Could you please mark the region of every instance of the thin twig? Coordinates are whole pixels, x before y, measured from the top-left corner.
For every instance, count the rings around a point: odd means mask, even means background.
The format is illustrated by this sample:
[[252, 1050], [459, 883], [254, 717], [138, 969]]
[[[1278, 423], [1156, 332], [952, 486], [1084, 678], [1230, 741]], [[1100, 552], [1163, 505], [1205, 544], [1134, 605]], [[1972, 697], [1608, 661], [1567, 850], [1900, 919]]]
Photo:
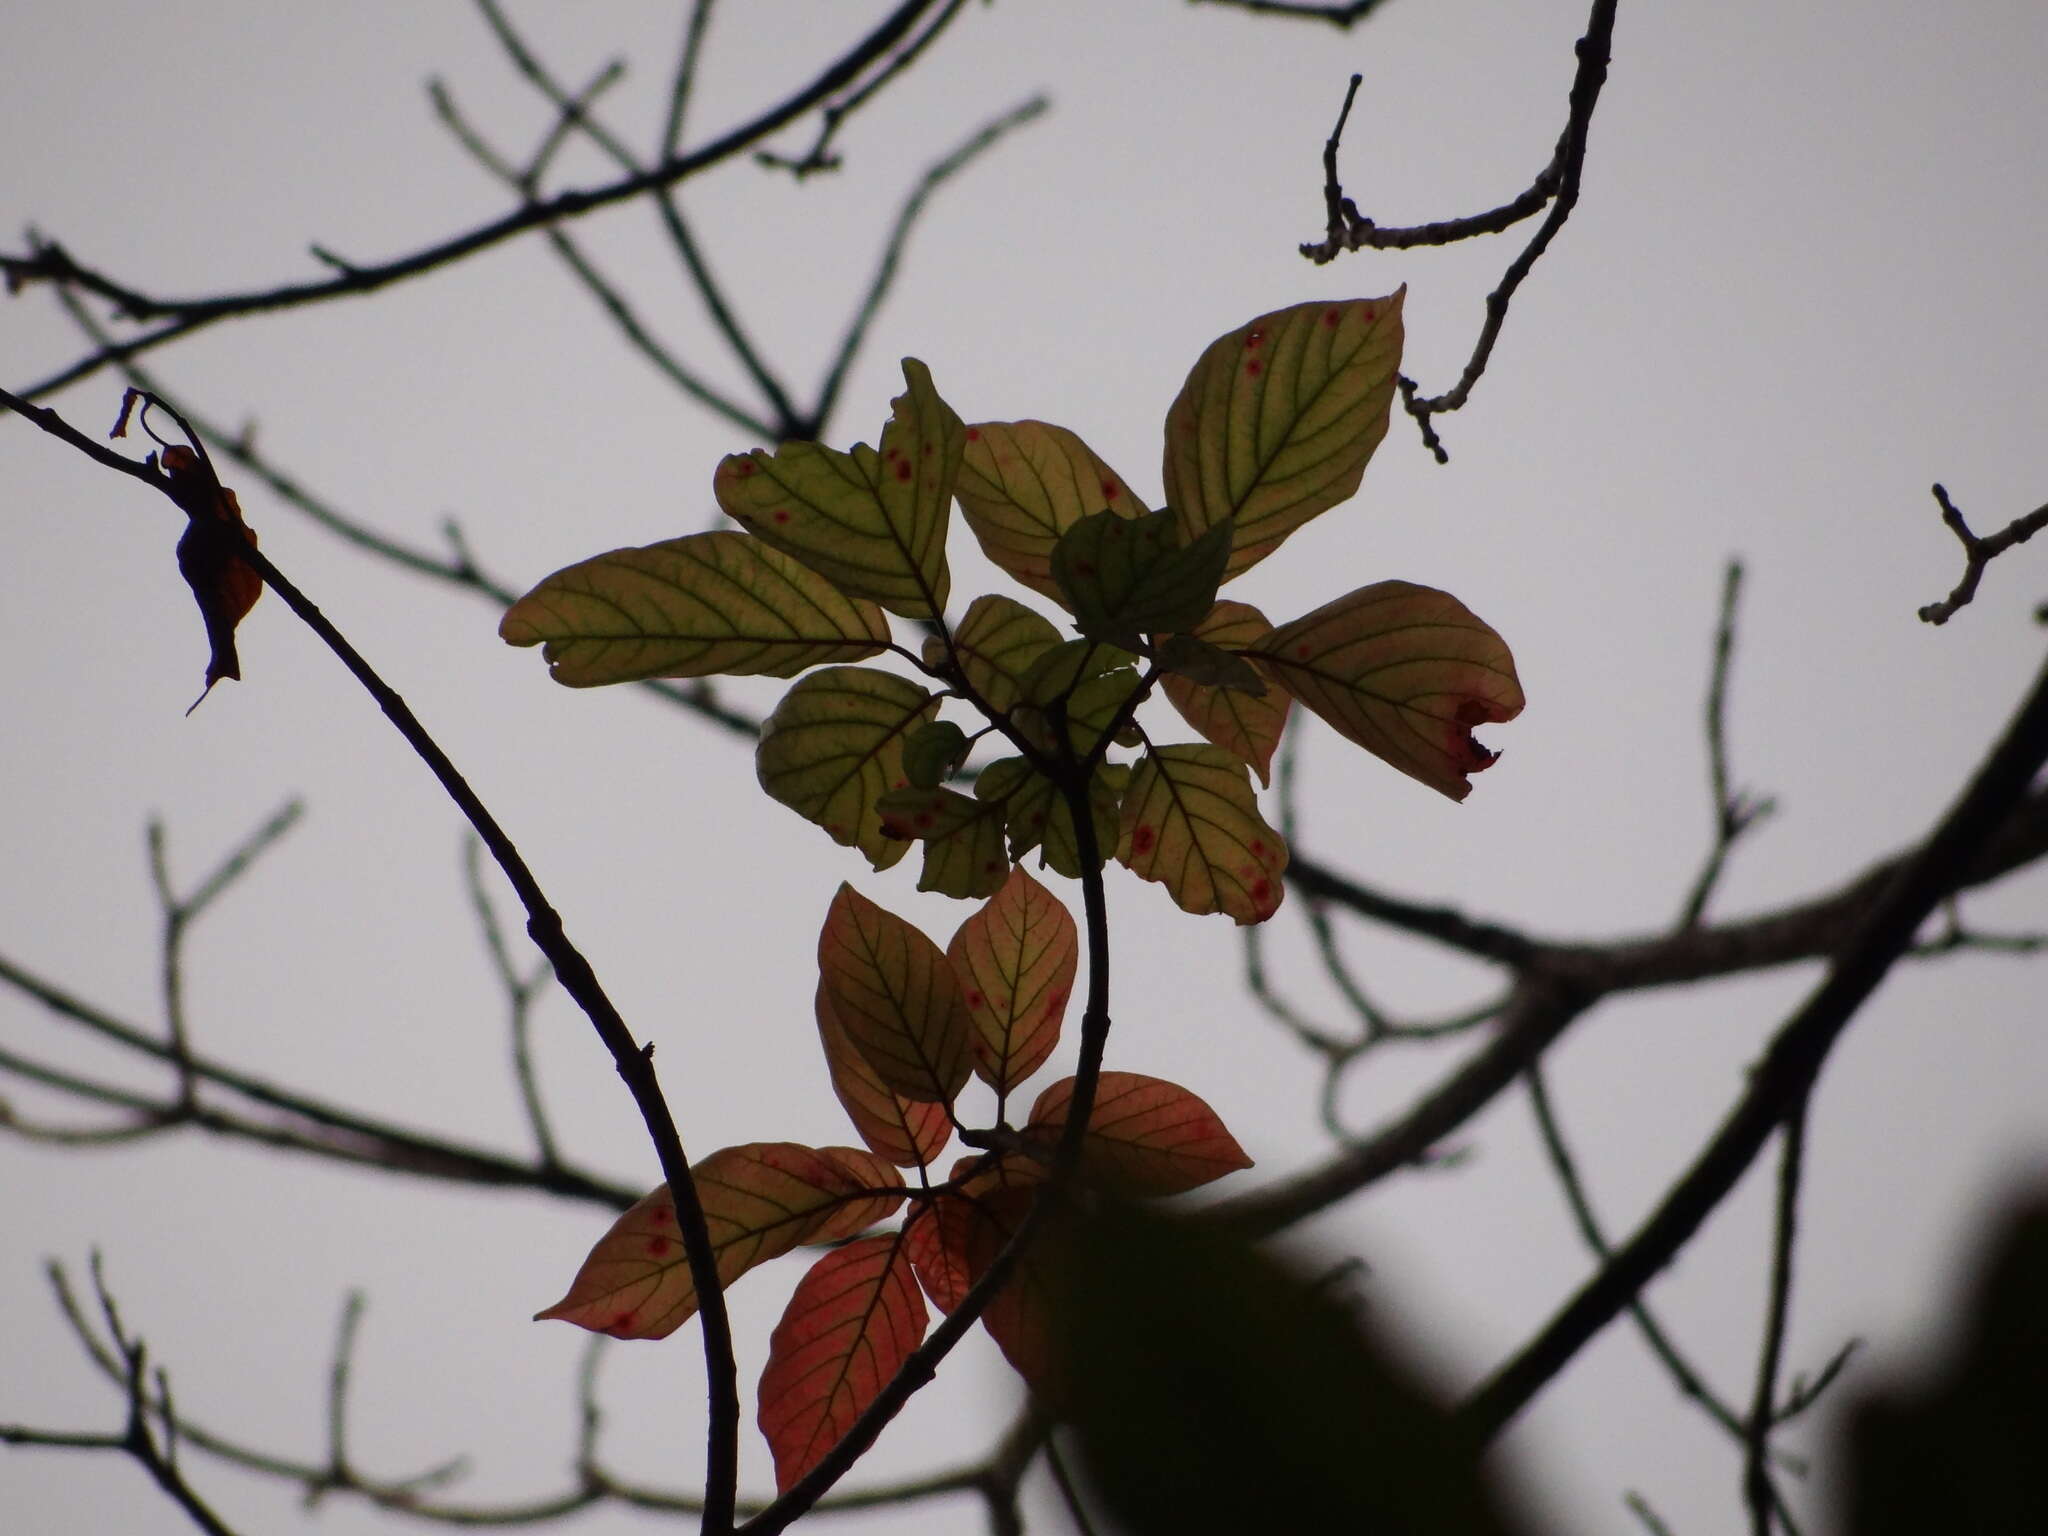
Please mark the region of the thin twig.
[[826, 103], [821, 112], [821, 127], [811, 147], [802, 155], [792, 159], [768, 150], [756, 152], [756, 163], [772, 168], [789, 170], [799, 181], [812, 173], [839, 169], [841, 161], [828, 150], [846, 120], [868, 102], [878, 92], [915, 62], [962, 9], [966, 0], [945, 0], [944, 7], [923, 32], [912, 38], [865, 81], [850, 86], [846, 94]]
[[1919, 608], [1918, 617], [1927, 624], [1942, 625], [1974, 597], [1984, 569], [1992, 559], [2017, 544], [2025, 542], [2044, 527], [2048, 527], [2048, 504], [2016, 520], [1994, 535], [1981, 538], [1971, 532], [1960, 510], [1954, 505], [1944, 487], [1937, 482], [1931, 489], [1942, 511], [1942, 519], [1963, 546], [1966, 562], [1963, 576], [1945, 600]]
[[1375, 13], [1386, 0], [1331, 0], [1327, 3], [1316, 3], [1312, 0], [1189, 0], [1193, 4], [1206, 4], [1224, 6], [1257, 14], [1325, 22], [1345, 31]]
[[1746, 1450], [1743, 1483], [1745, 1502], [1750, 1513], [1753, 1536], [1771, 1536], [1774, 1519], [1791, 1536], [1799, 1534], [1778, 1496], [1770, 1471], [1770, 1436], [1782, 1421], [1777, 1400], [1777, 1386], [1790, 1307], [1799, 1192], [1805, 1137], [1807, 1104], [1803, 1099], [1788, 1112], [1781, 1133], [1781, 1159], [1774, 1224], [1768, 1303], [1751, 1406], [1745, 1429]]
[[553, 973], [544, 962], [522, 975], [514, 968], [496, 912], [483, 881], [480, 860], [481, 845], [472, 838], [464, 844], [465, 878], [496, 976], [506, 997], [515, 1077], [541, 1167], [559, 1167], [562, 1161], [541, 1096], [531, 1052], [532, 1002]]
[[1736, 842], [1776, 810], [1772, 797], [1758, 798], [1732, 788], [1726, 734], [1726, 704], [1744, 567], [1739, 560], [1731, 559], [1725, 568], [1705, 709], [1705, 732], [1715, 832], [1710, 851], [1681, 908], [1677, 927], [1682, 931], [1697, 927]]

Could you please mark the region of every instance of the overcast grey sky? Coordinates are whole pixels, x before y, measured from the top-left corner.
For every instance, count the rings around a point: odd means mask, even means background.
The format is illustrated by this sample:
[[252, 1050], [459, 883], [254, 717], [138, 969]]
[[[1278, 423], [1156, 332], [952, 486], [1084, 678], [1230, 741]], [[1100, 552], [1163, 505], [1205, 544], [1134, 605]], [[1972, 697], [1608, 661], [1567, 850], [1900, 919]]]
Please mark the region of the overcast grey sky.
[[[1440, 468], [1398, 414], [1361, 491], [1230, 590], [1279, 618], [1383, 576], [1452, 589], [1514, 647], [1530, 707], [1482, 736], [1506, 754], [1458, 806], [1311, 727], [1301, 753], [1306, 849], [1385, 888], [1588, 939], [1654, 929], [1672, 918], [1710, 835], [1699, 716], [1722, 561], [1750, 570], [1730, 718], [1736, 775], [1781, 805], [1731, 869], [1714, 911], [1733, 915], [1817, 892], [1910, 840], [1940, 812], [2040, 662], [2038, 545], [1995, 565], [1976, 604], [1941, 631], [1915, 621], [1960, 568], [1926, 488], [1940, 478], [1984, 532], [2044, 500], [2041, 144], [2048, 141], [2048, 18], [2035, 3], [1624, 5], [1577, 213], [1527, 285]], [[898, 200], [931, 159], [1036, 90], [1053, 108], [938, 195], [847, 389], [830, 440], [874, 439], [911, 354], [965, 418], [1060, 421], [1155, 499], [1161, 414], [1204, 344], [1265, 309], [1407, 286], [1408, 370], [1433, 390], [1451, 383], [1518, 236], [1309, 266], [1294, 247], [1322, 230], [1320, 151], [1352, 70], [1366, 76], [1344, 145], [1347, 190], [1389, 224], [1476, 212], [1527, 186], [1561, 127], [1580, 0], [1395, 0], [1353, 33], [1159, 0], [971, 6], [925, 60], [844, 133], [845, 171], [804, 184], [739, 164], [687, 186], [684, 199], [761, 348], [805, 391], [826, 365]], [[12, 574], [1, 587], [0, 952], [115, 1010], [153, 1018], [157, 960], [142, 827], [158, 814], [188, 881], [291, 795], [308, 818], [211, 916], [188, 956], [193, 1027], [205, 1051], [340, 1103], [524, 1150], [496, 996], [462, 886], [460, 821], [366, 699], [272, 597], [243, 626], [244, 676], [185, 719], [205, 658], [164, 506], [15, 421], [0, 427]], [[0, 1420], [113, 1428], [120, 1406], [71, 1345], [40, 1270], [93, 1249], [195, 1418], [271, 1449], [318, 1457], [330, 1337], [345, 1290], [366, 1289], [352, 1452], [381, 1474], [468, 1453], [479, 1500], [566, 1486], [580, 1334], [526, 1318], [556, 1297], [605, 1220], [597, 1209], [375, 1176], [192, 1137], [87, 1153], [0, 1142]], [[570, 693], [496, 639], [493, 612], [352, 550], [245, 483], [262, 544], [407, 696], [512, 831], [660, 1066], [693, 1156], [739, 1140], [849, 1140], [810, 1041], [815, 931], [841, 878], [946, 938], [967, 908], [913, 892], [915, 860], [881, 877], [756, 791], [745, 746], [632, 690]], [[153, 292], [206, 293], [316, 275], [307, 244], [373, 262], [496, 216], [507, 197], [434, 122], [421, 85], [438, 74], [486, 131], [523, 153], [548, 120], [464, 6], [221, 4], [10, 6], [0, 72], [0, 215]], [[368, 524], [427, 548], [454, 515], [487, 567], [520, 585], [583, 555], [710, 527], [712, 466], [750, 441], [662, 385], [532, 236], [376, 298], [224, 325], [152, 359], [167, 383]], [[1810, 1371], [1854, 1333], [1872, 1373], [1922, 1347], [1989, 1204], [2048, 1161], [2039, 971], [1974, 957], [1895, 974], [1827, 1069], [1815, 1106], [1790, 1366]], [[1318, 1254], [1365, 1254], [1374, 1310], [1464, 1388], [1527, 1336], [1588, 1268], [1513, 1094], [1461, 1136], [1459, 1169], [1399, 1177], [1303, 1233]], [[1552, 1082], [1610, 1225], [1636, 1220], [1717, 1120], [1766, 1034], [1815, 978], [1809, 969], [1601, 1008], [1554, 1053]], [[1179, 1079], [1216, 1106], [1269, 1178], [1319, 1153], [1314, 1064], [1241, 996], [1236, 937], [1127, 877], [1111, 881], [1118, 989], [1111, 1064]], [[1637, 1487], [1687, 1536], [1735, 1527], [1739, 1461], [1617, 1326], [1543, 1397], [1505, 1444], [1555, 1530], [1632, 1531], [1620, 1493]], [[720, 9], [693, 118], [700, 141], [784, 95], [883, 11], [879, 5], [762, 0]], [[1755, 1176], [1651, 1294], [1724, 1390], [1746, 1398], [1762, 1295], [1767, 1179]], [[701, 1453], [695, 1331], [607, 1360], [608, 1458], [647, 1480], [689, 1485]], [[607, 110], [638, 144], [657, 131], [675, 8], [514, 6], [563, 78], [633, 60]], [[0, 1457], [0, 1510], [23, 1536], [185, 1524], [127, 1463], [13, 1451]], [[551, 995], [537, 1045], [560, 1137], [576, 1158], [635, 1184], [658, 1179], [632, 1109], [583, 1021]], [[953, 1460], [1006, 1420], [1016, 1392], [995, 1352], [976, 1343], [880, 1442], [862, 1481]], [[648, 213], [634, 206], [577, 228], [675, 346], [740, 392]], [[1351, 955], [1395, 1007], [1426, 1011], [1483, 996], [1487, 977], [1408, 942], [1358, 931]], [[0, 373], [18, 390], [82, 350], [46, 293], [0, 306]], [[245, 1533], [301, 1521], [291, 1489], [192, 1458], [195, 1479]], [[1, 998], [0, 1043], [151, 1085], [14, 996]], [[1351, 1081], [1342, 1109], [1361, 1128], [1403, 1103], [1453, 1058], [1388, 1055]], [[750, 1386], [794, 1268], [742, 1284], [735, 1318]], [[1968, 904], [1986, 927], [2041, 925], [2048, 879], [2035, 871]], [[85, 430], [111, 424], [120, 387], [103, 374], [53, 401]], [[981, 1517], [956, 1500], [842, 1527], [956, 1531]], [[329, 1534], [408, 1528], [341, 1501], [311, 1517]], [[1297, 908], [1271, 925], [1275, 964], [1309, 962]], [[959, 602], [994, 583], [964, 537], [953, 544]], [[562, 160], [564, 186], [611, 176], [581, 149]], [[579, 1530], [642, 1529], [647, 1519], [606, 1510]], [[1825, 1457], [1825, 1415], [1791, 1443]], [[750, 1427], [745, 1481], [770, 1480]]]

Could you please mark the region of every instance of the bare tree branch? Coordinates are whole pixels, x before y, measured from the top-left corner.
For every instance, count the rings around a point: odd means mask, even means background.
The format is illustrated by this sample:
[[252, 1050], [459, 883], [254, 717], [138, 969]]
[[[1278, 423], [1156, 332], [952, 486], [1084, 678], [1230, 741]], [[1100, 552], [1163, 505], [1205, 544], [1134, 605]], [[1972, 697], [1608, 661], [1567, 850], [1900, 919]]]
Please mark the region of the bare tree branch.
[[2048, 525], [2048, 504], [2014, 521], [1994, 535], [1980, 538], [1971, 532], [1960, 510], [1954, 505], [1944, 487], [1937, 482], [1931, 490], [1942, 510], [1942, 519], [1963, 546], [1966, 561], [1964, 574], [1946, 599], [1920, 608], [1917, 615], [1923, 622], [1942, 625], [1974, 597], [1983, 572], [1991, 560]]

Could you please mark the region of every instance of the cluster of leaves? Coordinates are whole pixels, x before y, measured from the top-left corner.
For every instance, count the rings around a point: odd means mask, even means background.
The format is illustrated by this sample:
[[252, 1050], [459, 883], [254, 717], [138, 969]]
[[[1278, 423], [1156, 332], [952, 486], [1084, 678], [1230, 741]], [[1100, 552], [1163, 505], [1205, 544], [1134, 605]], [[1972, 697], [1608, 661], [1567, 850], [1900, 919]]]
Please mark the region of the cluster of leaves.
[[[513, 645], [541, 644], [556, 681], [573, 686], [718, 674], [799, 677], [765, 723], [756, 758], [762, 788], [883, 870], [923, 843], [922, 889], [983, 902], [943, 950], [911, 924], [842, 885], [820, 935], [817, 1023], [832, 1081], [866, 1149], [761, 1142], [716, 1152], [693, 1169], [723, 1281], [801, 1245], [824, 1245], [774, 1333], [758, 1411], [785, 1489], [830, 1449], [924, 1337], [930, 1304], [954, 1310], [1040, 1200], [1077, 1086], [1072, 1077], [1043, 1090], [1019, 1129], [1007, 1120], [1009, 1097], [1056, 1045], [1080, 951], [1073, 917], [1019, 860], [1092, 883], [1112, 856], [1190, 911], [1259, 923], [1278, 910], [1288, 851], [1255, 802], [1293, 700], [1394, 766], [1456, 800], [1493, 758], [1471, 728], [1518, 715], [1524, 702], [1506, 644], [1451, 595], [1396, 580], [1372, 583], [1277, 628], [1255, 608], [1216, 595], [1299, 527], [1353, 494], [1386, 428], [1400, 358], [1402, 293], [1385, 298], [1297, 305], [1256, 318], [1205, 349], [1166, 417], [1165, 509], [1151, 512], [1075, 433], [1037, 421], [964, 425], [914, 358], [877, 448], [793, 443], [725, 458], [713, 477], [718, 504], [742, 526], [604, 554], [553, 574], [506, 612], [500, 632]], [[1157, 1197], [1193, 1189], [1250, 1162], [1209, 1107], [1183, 1087], [1131, 1073], [1100, 1073], [1074, 1176], [1108, 1198]], [[560, 1303], [540, 1314], [625, 1338], [665, 1337], [697, 1307], [667, 1188], [638, 1201], [597, 1245]], [[1037, 1244], [982, 1320], [1026, 1379], [1055, 1394], [1056, 1240]], [[1015, 598], [984, 594], [951, 621], [947, 534], [955, 500], [990, 560], [1068, 614], [1073, 634]], [[1201, 740], [1155, 743], [1136, 715], [1156, 687]], [[967, 1129], [954, 1102], [974, 1074], [995, 1092], [994, 1125]], [[936, 1183], [930, 1171], [956, 1130], [973, 1149]], [[923, 628], [918, 650], [894, 642], [889, 613]], [[924, 678], [854, 664], [888, 651]], [[987, 737], [1012, 748], [970, 772], [972, 752]], [[972, 730], [941, 714], [949, 704], [972, 711]]]

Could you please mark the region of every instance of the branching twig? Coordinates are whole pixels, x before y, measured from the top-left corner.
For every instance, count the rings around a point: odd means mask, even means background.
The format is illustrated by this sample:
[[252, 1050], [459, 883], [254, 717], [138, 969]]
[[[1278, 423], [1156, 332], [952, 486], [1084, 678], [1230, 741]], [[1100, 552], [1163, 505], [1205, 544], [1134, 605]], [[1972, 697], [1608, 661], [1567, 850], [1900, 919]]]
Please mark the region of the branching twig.
[[1770, 1473], [1770, 1436], [1782, 1421], [1777, 1403], [1777, 1386], [1790, 1307], [1799, 1192], [1804, 1147], [1807, 1104], [1802, 1100], [1790, 1109], [1781, 1132], [1781, 1163], [1775, 1212], [1768, 1303], [1751, 1406], [1745, 1428], [1746, 1448], [1743, 1485], [1753, 1536], [1771, 1536], [1775, 1519], [1790, 1536], [1799, 1532], [1781, 1503]]
[[1697, 927], [1735, 844], [1775, 811], [1775, 800], [1732, 789], [1726, 735], [1726, 704], [1743, 570], [1742, 562], [1730, 559], [1725, 570], [1705, 711], [1705, 731], [1715, 830], [1709, 853], [1682, 907], [1678, 924], [1681, 931]]
[[1963, 546], [1966, 562], [1963, 576], [1945, 600], [1920, 607], [1917, 615], [1923, 622], [1942, 625], [1974, 597], [1983, 572], [1990, 561], [2009, 548], [2026, 541], [2048, 524], [2048, 504], [2012, 522], [1996, 534], [1980, 538], [1974, 534], [1942, 485], [1937, 482], [1931, 490], [1942, 510], [1942, 519]]

